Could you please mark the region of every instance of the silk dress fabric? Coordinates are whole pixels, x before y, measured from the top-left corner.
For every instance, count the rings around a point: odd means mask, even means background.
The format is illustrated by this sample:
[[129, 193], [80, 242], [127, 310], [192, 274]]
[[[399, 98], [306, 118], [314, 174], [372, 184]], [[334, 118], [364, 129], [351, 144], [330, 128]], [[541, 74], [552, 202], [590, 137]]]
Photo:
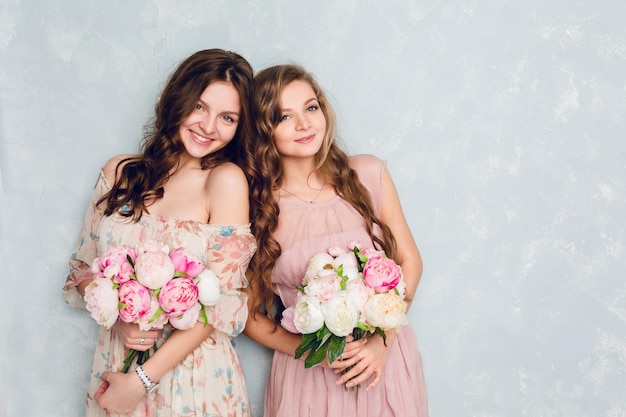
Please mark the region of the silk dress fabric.
[[[135, 245], [148, 240], [157, 240], [173, 249], [183, 247], [203, 260], [206, 266], [216, 274], [220, 280], [221, 296], [217, 305], [207, 308], [208, 321], [216, 330], [179, 364], [165, 374], [160, 380], [158, 390], [141, 401], [133, 412], [126, 415], [134, 417], [156, 416], [160, 417], [183, 416], [251, 416], [248, 396], [243, 370], [236, 352], [233, 338], [243, 330], [247, 317], [247, 295], [240, 290], [247, 285], [244, 274], [256, 247], [255, 239], [250, 232], [250, 225], [218, 225], [179, 220], [144, 214], [139, 222], [134, 223], [117, 215], [103, 216], [103, 206], [95, 206], [98, 199], [111, 188], [104, 174], [100, 172], [83, 224], [76, 250], [70, 258], [70, 272], [63, 290], [63, 296], [67, 303], [75, 307], [84, 307], [85, 303], [76, 290], [77, 284], [91, 277], [90, 266], [96, 257], [116, 245]], [[93, 397], [102, 382], [99, 378], [104, 371], [120, 371], [128, 351], [114, 332], [101, 326], [95, 351], [86, 401], [86, 417], [118, 416], [100, 408]], [[171, 333], [173, 328], [166, 324], [161, 341], [156, 341], [159, 347]], [[129, 372], [133, 372], [134, 364]]]
[[[427, 396], [421, 357], [413, 328], [409, 324], [401, 329], [393, 342], [384, 370], [382, 379], [376, 387], [368, 391], [365, 384], [353, 391], [346, 391], [343, 385], [335, 385], [339, 376], [331, 369], [319, 366], [306, 369], [303, 361], [281, 352], [275, 351], [266, 389], [264, 405], [265, 417], [363, 417], [367, 416], [386, 417], [424, 417], [428, 415]], [[293, 306], [296, 300], [297, 286], [301, 284], [308, 262], [313, 255], [333, 247], [348, 249], [351, 243], [358, 242], [364, 247], [374, 247], [367, 233], [362, 216], [344, 200], [337, 196], [327, 201], [311, 203], [284, 197], [279, 202], [280, 211], [277, 237], [282, 249], [282, 254], [277, 261], [273, 278], [274, 290], [286, 307]], [[372, 155], [350, 156], [350, 165], [356, 170], [361, 181], [370, 192], [376, 211], [380, 216], [382, 197], [382, 174], [386, 163]]]

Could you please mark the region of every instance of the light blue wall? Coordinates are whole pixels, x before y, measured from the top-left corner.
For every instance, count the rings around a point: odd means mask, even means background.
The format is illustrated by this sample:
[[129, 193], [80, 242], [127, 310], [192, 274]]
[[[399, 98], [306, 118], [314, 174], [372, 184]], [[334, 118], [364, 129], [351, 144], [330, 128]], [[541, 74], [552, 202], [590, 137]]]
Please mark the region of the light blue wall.
[[[423, 354], [432, 416], [513, 417], [517, 416], [626, 417], [626, 42], [626, 3], [608, 0], [290, 1], [189, 1], [3, 0], [0, 6], [0, 416], [81, 416], [97, 326], [86, 313], [65, 306], [60, 293], [83, 213], [99, 167], [114, 154], [136, 151], [142, 128], [167, 75], [183, 57], [201, 48], [220, 47], [241, 52], [257, 69], [284, 61], [299, 61], [315, 73], [334, 101], [348, 151], [375, 153], [388, 161], [425, 263], [423, 279], [410, 314]], [[268, 354], [243, 337], [238, 341], [246, 367], [255, 415], [259, 417]]]

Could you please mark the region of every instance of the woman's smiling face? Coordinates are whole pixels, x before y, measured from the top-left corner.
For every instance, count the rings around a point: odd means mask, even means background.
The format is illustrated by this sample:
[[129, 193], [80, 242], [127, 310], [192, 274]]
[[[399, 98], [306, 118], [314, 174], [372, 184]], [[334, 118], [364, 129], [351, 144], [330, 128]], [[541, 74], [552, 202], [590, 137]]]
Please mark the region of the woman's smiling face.
[[201, 95], [194, 109], [181, 123], [179, 127], [180, 137], [188, 154], [195, 158], [201, 158], [223, 148], [232, 140], [236, 133], [240, 115], [240, 95], [232, 83], [225, 81], [214, 81], [208, 85]]

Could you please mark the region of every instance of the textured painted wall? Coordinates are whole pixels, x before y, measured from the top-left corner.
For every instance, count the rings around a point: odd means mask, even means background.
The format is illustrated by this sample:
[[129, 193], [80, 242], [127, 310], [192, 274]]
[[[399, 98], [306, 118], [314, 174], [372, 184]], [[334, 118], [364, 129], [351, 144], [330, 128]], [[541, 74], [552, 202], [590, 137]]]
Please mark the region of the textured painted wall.
[[[0, 416], [81, 416], [97, 325], [84, 312], [69, 308], [60, 300], [67, 264], [98, 169], [111, 155], [136, 151], [142, 130], [165, 78], [181, 59], [197, 49], [220, 47], [241, 52], [257, 69], [287, 60], [302, 63], [316, 74], [336, 104], [342, 134], [349, 152], [371, 152], [387, 159], [426, 265], [423, 279], [410, 316], [417, 332], [424, 360], [432, 416], [511, 416], [626, 417], [626, 263], [625, 259], [626, 167], [626, 5], [621, 1], [544, 0], [354, 1], [141, 1], [3, 0], [0, 6], [0, 260]], [[248, 377], [255, 415], [260, 416], [268, 353], [243, 337], [237, 339]]]

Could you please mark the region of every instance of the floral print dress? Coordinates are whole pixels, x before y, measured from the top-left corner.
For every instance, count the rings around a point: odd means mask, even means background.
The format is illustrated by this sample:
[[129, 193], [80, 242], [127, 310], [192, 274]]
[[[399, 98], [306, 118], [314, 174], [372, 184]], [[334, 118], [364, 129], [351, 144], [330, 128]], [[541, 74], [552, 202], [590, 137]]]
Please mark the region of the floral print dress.
[[[63, 297], [71, 306], [84, 308], [85, 304], [76, 289], [77, 285], [91, 277], [90, 266], [94, 259], [114, 245], [135, 245], [150, 240], [156, 240], [172, 248], [183, 247], [203, 260], [207, 268], [213, 271], [220, 279], [221, 297], [217, 305], [207, 308], [208, 321], [216, 330], [179, 364], [165, 374], [160, 380], [158, 390], [141, 401], [129, 416], [137, 417], [152, 416], [164, 417], [179, 416], [251, 416], [244, 374], [232, 338], [242, 332], [247, 319], [247, 295], [240, 290], [247, 285], [244, 274], [256, 247], [255, 239], [250, 232], [250, 225], [218, 225], [179, 220], [146, 214], [136, 224], [118, 215], [103, 216], [103, 206], [95, 205], [99, 198], [111, 188], [104, 174], [100, 172], [83, 224], [76, 250], [70, 258], [70, 272], [63, 290]], [[86, 417], [118, 415], [109, 414], [98, 406], [94, 394], [102, 382], [99, 377], [106, 371], [120, 372], [128, 351], [114, 331], [101, 327], [95, 351], [86, 403]], [[172, 326], [166, 325], [157, 347], [172, 333]]]

